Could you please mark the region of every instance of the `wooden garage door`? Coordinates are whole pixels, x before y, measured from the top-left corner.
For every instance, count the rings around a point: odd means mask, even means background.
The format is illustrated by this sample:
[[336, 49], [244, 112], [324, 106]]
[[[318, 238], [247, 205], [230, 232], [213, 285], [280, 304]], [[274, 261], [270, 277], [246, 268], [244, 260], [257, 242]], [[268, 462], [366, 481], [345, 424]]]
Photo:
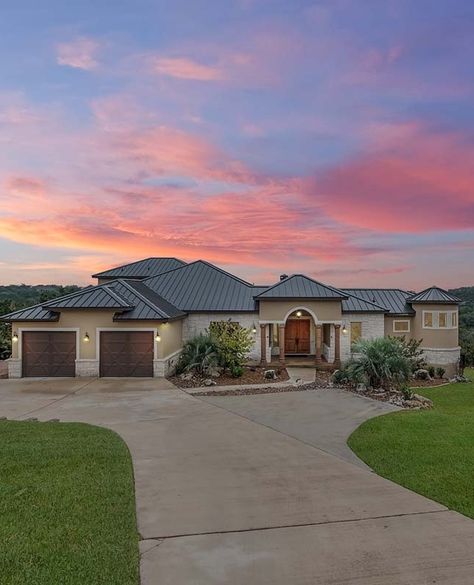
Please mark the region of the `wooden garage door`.
[[75, 377], [76, 344], [76, 332], [34, 331], [30, 332], [23, 332], [22, 337], [22, 368], [24, 377]]
[[153, 377], [153, 357], [154, 341], [152, 332], [124, 331], [100, 332], [100, 375], [103, 377]]

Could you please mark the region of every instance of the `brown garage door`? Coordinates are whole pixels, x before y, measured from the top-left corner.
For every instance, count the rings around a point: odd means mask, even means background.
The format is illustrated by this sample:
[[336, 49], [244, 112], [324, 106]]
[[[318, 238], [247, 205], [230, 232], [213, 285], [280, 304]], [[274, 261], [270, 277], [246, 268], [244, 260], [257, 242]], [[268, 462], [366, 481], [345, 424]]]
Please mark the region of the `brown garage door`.
[[122, 331], [100, 332], [100, 375], [103, 377], [153, 377], [153, 349], [154, 341], [152, 332]]
[[23, 332], [22, 337], [22, 368], [24, 377], [75, 377], [76, 343], [76, 332], [36, 331], [34, 332]]

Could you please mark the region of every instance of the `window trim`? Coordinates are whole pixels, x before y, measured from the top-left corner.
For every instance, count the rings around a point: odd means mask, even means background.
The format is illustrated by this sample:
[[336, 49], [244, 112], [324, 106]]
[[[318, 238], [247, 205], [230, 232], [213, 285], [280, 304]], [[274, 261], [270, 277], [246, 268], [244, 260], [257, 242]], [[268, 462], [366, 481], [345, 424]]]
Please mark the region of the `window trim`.
[[[394, 333], [410, 333], [411, 329], [411, 323], [409, 319], [401, 319], [397, 320], [397, 319], [393, 321], [392, 329]], [[407, 328], [402, 330], [398, 330], [394, 327], [396, 323], [405, 323], [407, 326]]]
[[[427, 310], [422, 311], [422, 328], [430, 330], [458, 330], [458, 323], [459, 319], [457, 310], [454, 311], [450, 310], [443, 310]], [[446, 313], [446, 326], [440, 327], [439, 324], [439, 317], [440, 313]], [[430, 313], [432, 314], [432, 325], [430, 326], [425, 325], [425, 314]], [[453, 315], [457, 316], [454, 318], [454, 322], [457, 324], [453, 325]]]

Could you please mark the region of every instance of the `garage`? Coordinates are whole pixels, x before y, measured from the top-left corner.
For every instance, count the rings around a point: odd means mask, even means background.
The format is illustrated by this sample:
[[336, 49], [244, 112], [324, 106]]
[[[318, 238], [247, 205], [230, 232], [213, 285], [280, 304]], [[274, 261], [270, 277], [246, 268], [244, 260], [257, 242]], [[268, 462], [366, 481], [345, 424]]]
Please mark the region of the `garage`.
[[153, 377], [154, 336], [152, 331], [102, 331], [100, 334], [100, 377]]
[[22, 375], [25, 377], [75, 377], [76, 346], [76, 333], [73, 331], [30, 331], [22, 333]]

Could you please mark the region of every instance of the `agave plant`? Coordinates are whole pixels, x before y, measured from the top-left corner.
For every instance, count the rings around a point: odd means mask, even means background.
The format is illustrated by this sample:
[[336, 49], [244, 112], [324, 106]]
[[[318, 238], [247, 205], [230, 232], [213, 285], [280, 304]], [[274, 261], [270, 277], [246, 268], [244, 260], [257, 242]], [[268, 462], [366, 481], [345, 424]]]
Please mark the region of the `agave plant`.
[[213, 339], [208, 335], [201, 334], [189, 340], [184, 346], [182, 351], [177, 369], [178, 372], [193, 371], [199, 374], [205, 374], [209, 368], [217, 364], [218, 356], [216, 345]]
[[394, 387], [399, 388], [403, 387], [409, 379], [412, 371], [412, 362], [406, 355], [402, 344], [397, 338], [380, 338], [372, 340], [359, 340], [353, 347], [354, 352], [359, 356], [347, 366], [348, 377], [354, 382], [364, 382], [375, 388], [381, 387], [386, 388]]

